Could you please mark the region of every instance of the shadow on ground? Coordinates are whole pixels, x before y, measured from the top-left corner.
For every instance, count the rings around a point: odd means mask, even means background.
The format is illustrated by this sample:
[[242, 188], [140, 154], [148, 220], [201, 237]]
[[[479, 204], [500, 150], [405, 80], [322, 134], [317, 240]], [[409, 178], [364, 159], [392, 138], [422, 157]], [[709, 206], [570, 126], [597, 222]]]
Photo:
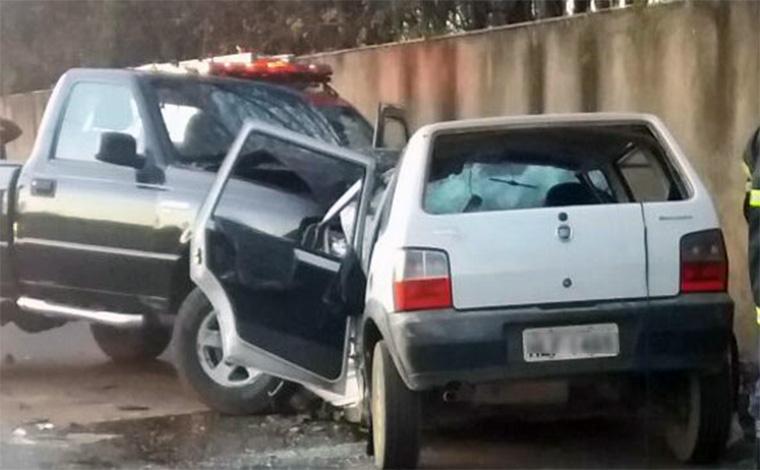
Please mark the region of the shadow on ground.
[[[40, 432], [25, 437], [32, 442], [2, 444], [2, 467], [83, 468], [147, 467], [200, 468], [372, 468], [371, 460], [365, 453], [365, 434], [356, 427], [345, 423], [314, 419], [306, 415], [241, 417], [226, 417], [210, 412], [72, 426], [60, 432]], [[670, 456], [659, 439], [644, 432], [636, 419], [594, 419], [527, 422], [496, 420], [475, 420], [465, 425], [425, 431], [421, 467], [428, 468], [674, 468], [680, 466]], [[725, 462], [716, 468], [751, 468], [751, 447], [745, 444], [732, 451]]]

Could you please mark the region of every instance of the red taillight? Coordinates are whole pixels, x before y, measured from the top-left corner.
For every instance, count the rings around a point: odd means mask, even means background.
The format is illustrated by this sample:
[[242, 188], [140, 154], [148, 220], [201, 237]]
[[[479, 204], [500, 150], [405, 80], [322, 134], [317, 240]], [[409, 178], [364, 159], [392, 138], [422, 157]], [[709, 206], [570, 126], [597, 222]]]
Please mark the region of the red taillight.
[[400, 251], [394, 267], [394, 290], [395, 308], [396, 312], [450, 308], [452, 304], [452, 295], [447, 254], [441, 251], [416, 249], [408, 249]]
[[680, 245], [681, 266], [680, 279], [680, 288], [682, 293], [707, 292], [726, 292], [728, 285], [728, 264], [724, 242], [720, 230], [709, 230], [688, 234], [682, 237]]

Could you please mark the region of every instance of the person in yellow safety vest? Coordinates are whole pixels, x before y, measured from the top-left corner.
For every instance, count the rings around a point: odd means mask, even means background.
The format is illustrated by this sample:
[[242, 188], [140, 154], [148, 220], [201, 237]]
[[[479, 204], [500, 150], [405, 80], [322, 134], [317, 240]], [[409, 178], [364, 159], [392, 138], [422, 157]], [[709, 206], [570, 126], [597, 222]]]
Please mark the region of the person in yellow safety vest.
[[[748, 258], [749, 274], [757, 324], [760, 325], [760, 163], [760, 128], [758, 128], [751, 137], [744, 152], [743, 161], [747, 178], [746, 185], [746, 192], [744, 204], [744, 215], [748, 224]], [[760, 379], [755, 383], [754, 392], [750, 398], [749, 413], [755, 420], [755, 435], [756, 439], [755, 462], [755, 467], [760, 469]], [[760, 349], [758, 357], [760, 360]]]
[[746, 193], [744, 207], [744, 214], [748, 224], [748, 259], [751, 287], [755, 307], [756, 321], [760, 326], [760, 196], [760, 169], [758, 163], [760, 156], [760, 128], [758, 128], [751, 137], [744, 152], [743, 161], [747, 178], [746, 185]]

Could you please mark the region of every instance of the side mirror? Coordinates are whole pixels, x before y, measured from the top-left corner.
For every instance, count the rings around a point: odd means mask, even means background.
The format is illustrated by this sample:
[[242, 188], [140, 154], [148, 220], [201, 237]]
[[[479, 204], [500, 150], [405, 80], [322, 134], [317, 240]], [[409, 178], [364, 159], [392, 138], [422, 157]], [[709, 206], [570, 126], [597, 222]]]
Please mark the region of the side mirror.
[[105, 132], [101, 134], [100, 149], [96, 155], [96, 159], [103, 162], [140, 169], [144, 166], [144, 159], [140, 158], [136, 151], [136, 141], [134, 137], [126, 133], [112, 132]]
[[378, 108], [375, 125], [375, 131], [373, 139], [373, 147], [399, 150], [403, 149], [409, 139], [410, 135], [409, 129], [403, 109], [390, 104], [380, 103]]

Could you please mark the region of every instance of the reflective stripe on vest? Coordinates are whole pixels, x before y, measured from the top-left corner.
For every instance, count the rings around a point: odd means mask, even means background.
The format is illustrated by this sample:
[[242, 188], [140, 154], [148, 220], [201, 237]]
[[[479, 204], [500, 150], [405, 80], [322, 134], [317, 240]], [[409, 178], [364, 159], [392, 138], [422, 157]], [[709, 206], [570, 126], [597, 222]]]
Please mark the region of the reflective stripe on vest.
[[756, 320], [759, 325], [760, 325], [760, 307], [756, 307]]
[[760, 190], [758, 189], [752, 189], [750, 192], [749, 205], [752, 207], [760, 207]]

